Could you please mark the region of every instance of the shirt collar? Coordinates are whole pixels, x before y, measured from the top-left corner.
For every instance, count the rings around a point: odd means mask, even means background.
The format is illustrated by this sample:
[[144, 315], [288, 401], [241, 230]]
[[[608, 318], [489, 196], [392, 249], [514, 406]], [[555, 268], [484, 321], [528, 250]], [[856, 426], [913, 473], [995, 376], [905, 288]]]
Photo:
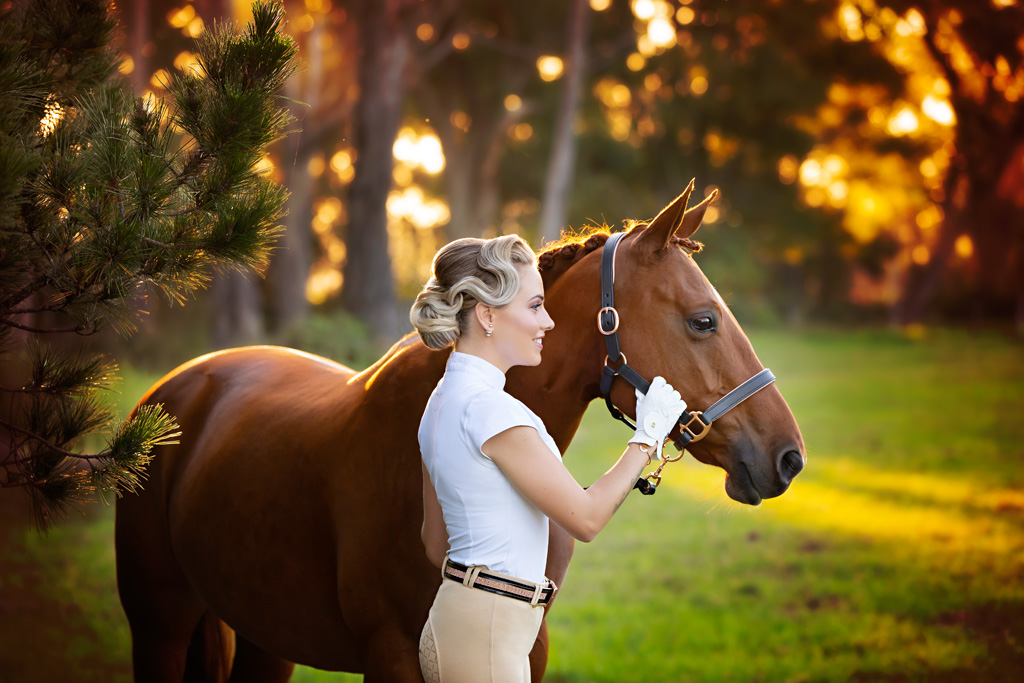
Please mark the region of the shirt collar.
[[482, 381], [490, 387], [503, 390], [507, 376], [501, 370], [483, 358], [470, 354], [453, 351], [447, 361], [446, 372], [465, 372]]

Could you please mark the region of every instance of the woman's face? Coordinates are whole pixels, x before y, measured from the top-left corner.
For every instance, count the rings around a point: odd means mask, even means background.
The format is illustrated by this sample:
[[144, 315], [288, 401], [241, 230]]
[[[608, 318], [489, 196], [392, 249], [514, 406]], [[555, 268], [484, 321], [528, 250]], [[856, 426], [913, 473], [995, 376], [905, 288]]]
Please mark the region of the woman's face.
[[545, 332], [553, 328], [555, 324], [544, 307], [544, 291], [542, 279], [538, 271], [533, 266], [519, 266], [520, 288], [514, 300], [504, 307], [492, 309], [493, 331], [490, 340], [495, 350], [508, 367], [520, 365], [535, 366], [540, 363]]

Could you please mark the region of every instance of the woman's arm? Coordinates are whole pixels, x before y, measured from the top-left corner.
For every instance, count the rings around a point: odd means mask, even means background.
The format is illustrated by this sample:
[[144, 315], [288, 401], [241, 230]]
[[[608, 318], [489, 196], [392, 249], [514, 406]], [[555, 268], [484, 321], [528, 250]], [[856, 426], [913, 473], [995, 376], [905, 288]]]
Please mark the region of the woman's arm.
[[638, 443], [630, 443], [615, 465], [587, 489], [583, 489], [543, 441], [537, 431], [530, 427], [518, 426], [497, 434], [484, 443], [482, 450], [496, 463], [518, 492], [578, 540], [589, 542], [603, 529], [633, 487], [637, 479], [650, 459]]
[[422, 467], [424, 520], [421, 531], [421, 539], [425, 548], [428, 559], [439, 569], [449, 548], [449, 543], [447, 531], [440, 504], [425, 465], [421, 463]]

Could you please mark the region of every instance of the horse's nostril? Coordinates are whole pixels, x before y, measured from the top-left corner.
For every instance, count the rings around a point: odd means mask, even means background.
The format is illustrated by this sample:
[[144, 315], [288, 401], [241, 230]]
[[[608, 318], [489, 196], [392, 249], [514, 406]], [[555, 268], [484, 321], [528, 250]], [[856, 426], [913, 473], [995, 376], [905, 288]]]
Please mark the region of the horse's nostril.
[[782, 480], [788, 484], [795, 476], [801, 472], [804, 466], [804, 462], [803, 458], [799, 452], [795, 450], [788, 450], [781, 458], [779, 464], [779, 474]]

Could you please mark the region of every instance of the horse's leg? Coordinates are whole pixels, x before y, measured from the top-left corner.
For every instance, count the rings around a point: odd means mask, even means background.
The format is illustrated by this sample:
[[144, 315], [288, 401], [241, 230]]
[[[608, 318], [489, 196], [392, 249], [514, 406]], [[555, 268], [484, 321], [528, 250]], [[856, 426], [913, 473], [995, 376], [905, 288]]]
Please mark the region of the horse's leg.
[[[552, 522], [549, 531], [549, 545], [545, 575], [560, 588], [565, 579], [574, 549], [574, 539], [558, 525]], [[549, 638], [546, 617], [542, 624], [536, 641], [530, 655], [531, 679], [534, 683], [541, 681], [545, 673], [548, 659], [549, 647]], [[544, 608], [546, 613], [551, 607], [557, 595], [557, 591], [551, 602]]]
[[269, 653], [236, 634], [236, 646], [234, 662], [229, 683], [285, 683], [290, 680], [295, 665], [274, 655]]
[[542, 680], [545, 673], [549, 654], [549, 638], [546, 618], [541, 624], [537, 638], [531, 651], [529, 657], [532, 683], [537, 683]]
[[135, 683], [183, 683], [186, 674], [190, 641], [206, 610], [205, 605], [190, 591], [179, 590], [175, 587], [163, 587], [151, 589], [145, 594], [135, 591], [127, 597], [127, 591], [122, 588], [122, 603], [131, 629], [133, 670]]
[[204, 620], [208, 607], [192, 589], [176, 559], [160, 512], [161, 473], [159, 469], [151, 467], [152, 476], [145, 489], [134, 495], [126, 495], [118, 501], [115, 527], [117, 579], [119, 595], [132, 635], [133, 670], [136, 683], [181, 683], [186, 680], [210, 682], [226, 680], [230, 665], [229, 652], [223, 651], [224, 638], [209, 638], [220, 633], [220, 621], [211, 615]]
[[418, 645], [418, 632], [415, 641], [410, 640], [408, 636], [400, 632], [396, 627], [382, 629], [369, 640], [364, 678], [364, 683], [422, 683], [423, 679], [420, 671]]

